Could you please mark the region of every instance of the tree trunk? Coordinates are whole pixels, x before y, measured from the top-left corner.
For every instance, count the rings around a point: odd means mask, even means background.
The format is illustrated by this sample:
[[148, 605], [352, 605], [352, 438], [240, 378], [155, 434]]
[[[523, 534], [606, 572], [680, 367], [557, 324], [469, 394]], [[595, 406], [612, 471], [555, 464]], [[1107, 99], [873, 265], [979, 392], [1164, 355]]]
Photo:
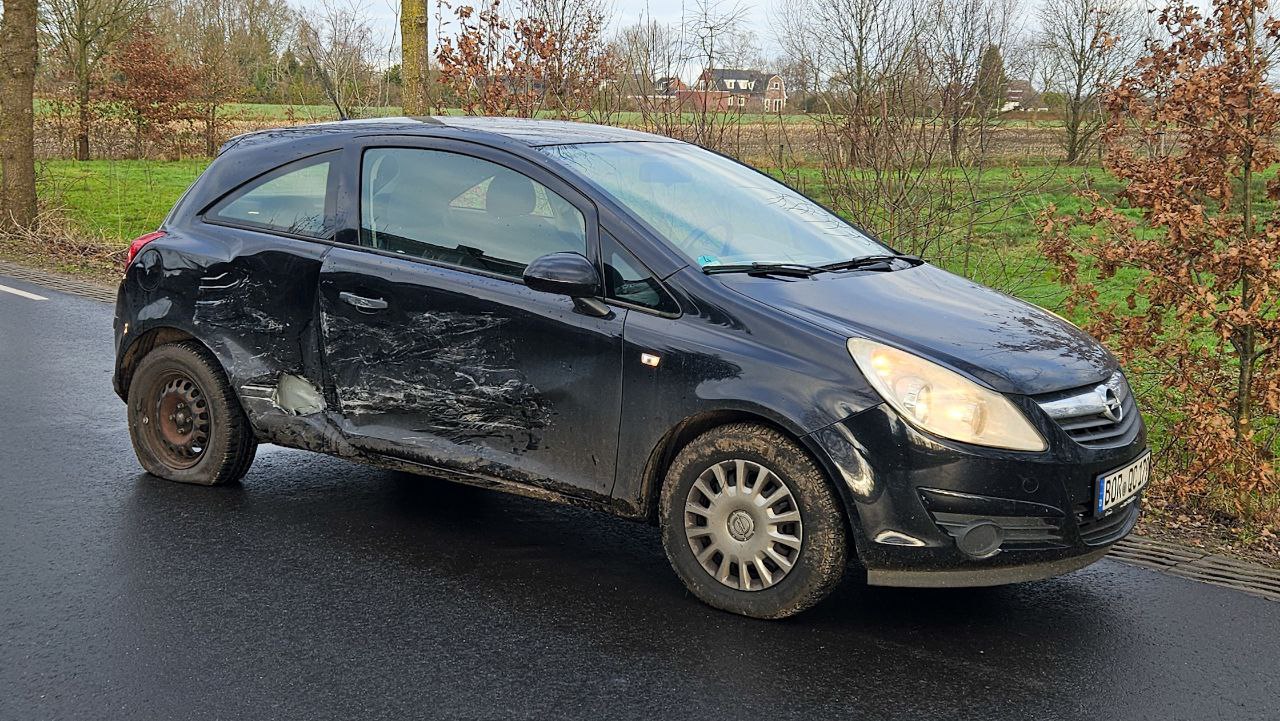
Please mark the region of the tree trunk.
[[0, 20], [0, 225], [28, 228], [34, 224], [37, 210], [35, 181], [33, 89], [37, 59], [37, 0], [3, 0], [3, 16]]
[[958, 166], [960, 163], [960, 154], [961, 134], [963, 118], [959, 111], [955, 111], [949, 121], [949, 136], [948, 141], [950, 158], [952, 166]]
[[83, 70], [78, 80], [77, 97], [77, 109], [78, 113], [77, 134], [76, 138], [77, 144], [76, 158], [80, 161], [86, 161], [90, 159], [89, 137], [90, 117], [90, 84], [87, 70]]
[[401, 0], [401, 22], [402, 64], [401, 70], [403, 111], [406, 116], [422, 116], [432, 113], [430, 98], [428, 18], [427, 0]]
[[204, 117], [205, 154], [209, 157], [214, 157], [217, 151], [216, 142], [216, 119], [217, 105], [213, 103], [208, 103], [205, 108]]
[[1080, 134], [1080, 116], [1073, 108], [1068, 107], [1065, 114], [1064, 120], [1066, 160], [1066, 164], [1075, 164], [1080, 158], [1079, 138]]
[[[1237, 441], [1244, 442], [1248, 440], [1251, 430], [1253, 366], [1256, 359], [1254, 328], [1251, 323], [1238, 330], [1235, 345], [1239, 362], [1234, 433]], [[1247, 140], [1241, 150], [1242, 170], [1240, 200], [1242, 211], [1242, 237], [1238, 243], [1247, 248], [1255, 233], [1252, 204], [1254, 199], [1253, 186], [1253, 170], [1255, 118], [1254, 104], [1255, 98], [1255, 88], [1251, 86], [1245, 96], [1247, 111], [1245, 118]], [[1246, 48], [1247, 63], [1255, 67], [1262, 64], [1256, 44], [1255, 15], [1250, 12], [1247, 23]], [[1242, 266], [1240, 303], [1242, 308], [1251, 308], [1253, 301], [1253, 290], [1247, 266]]]

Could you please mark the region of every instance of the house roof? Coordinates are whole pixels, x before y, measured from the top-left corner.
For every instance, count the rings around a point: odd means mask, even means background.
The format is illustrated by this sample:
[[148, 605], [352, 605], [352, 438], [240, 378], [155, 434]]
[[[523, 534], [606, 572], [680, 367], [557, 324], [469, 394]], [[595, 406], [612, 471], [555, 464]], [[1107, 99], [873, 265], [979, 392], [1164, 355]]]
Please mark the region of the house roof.
[[[715, 89], [720, 90], [747, 89], [752, 92], [764, 92], [770, 79], [777, 74], [753, 69], [727, 68], [709, 68], [703, 72], [703, 78], [709, 78]], [[746, 88], [740, 87], [744, 80], [747, 84]]]
[[1018, 92], [1028, 94], [1034, 94], [1037, 92], [1031, 82], [1026, 80], [1010, 80], [1007, 84], [1007, 92]]
[[657, 78], [654, 82], [656, 87], [663, 92], [673, 93], [686, 87], [680, 78], [672, 76]]

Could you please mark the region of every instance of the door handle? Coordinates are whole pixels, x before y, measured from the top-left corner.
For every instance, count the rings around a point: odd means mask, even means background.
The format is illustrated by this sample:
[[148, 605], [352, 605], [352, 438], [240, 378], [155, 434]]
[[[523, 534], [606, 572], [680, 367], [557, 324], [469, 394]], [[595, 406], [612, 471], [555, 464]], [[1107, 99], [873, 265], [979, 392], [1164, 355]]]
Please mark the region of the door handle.
[[382, 310], [388, 308], [388, 303], [384, 300], [380, 298], [368, 298], [344, 291], [339, 293], [339, 299], [361, 311], [368, 312]]

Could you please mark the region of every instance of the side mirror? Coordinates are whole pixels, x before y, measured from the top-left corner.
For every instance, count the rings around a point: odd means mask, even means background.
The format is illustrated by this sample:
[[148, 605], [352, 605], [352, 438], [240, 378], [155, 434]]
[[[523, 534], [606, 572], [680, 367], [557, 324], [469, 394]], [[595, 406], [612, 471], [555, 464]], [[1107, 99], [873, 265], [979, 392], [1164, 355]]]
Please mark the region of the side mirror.
[[572, 252], [559, 252], [542, 256], [529, 263], [524, 270], [523, 279], [526, 285], [534, 290], [568, 296], [572, 298], [587, 298], [597, 295], [600, 289], [600, 276], [595, 266], [583, 255]]

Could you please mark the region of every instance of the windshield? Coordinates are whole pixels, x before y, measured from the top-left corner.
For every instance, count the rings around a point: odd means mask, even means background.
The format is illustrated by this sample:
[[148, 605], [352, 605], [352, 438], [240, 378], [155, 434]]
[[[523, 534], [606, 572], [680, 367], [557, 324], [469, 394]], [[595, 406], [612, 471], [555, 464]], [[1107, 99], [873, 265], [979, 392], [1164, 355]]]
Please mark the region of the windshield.
[[867, 255], [884, 255], [889, 250], [809, 199], [762, 174], [702, 148], [684, 143], [625, 142], [551, 146], [541, 148], [589, 179], [665, 237], [677, 249], [700, 266], [763, 263], [792, 263], [814, 265], [840, 262]]

